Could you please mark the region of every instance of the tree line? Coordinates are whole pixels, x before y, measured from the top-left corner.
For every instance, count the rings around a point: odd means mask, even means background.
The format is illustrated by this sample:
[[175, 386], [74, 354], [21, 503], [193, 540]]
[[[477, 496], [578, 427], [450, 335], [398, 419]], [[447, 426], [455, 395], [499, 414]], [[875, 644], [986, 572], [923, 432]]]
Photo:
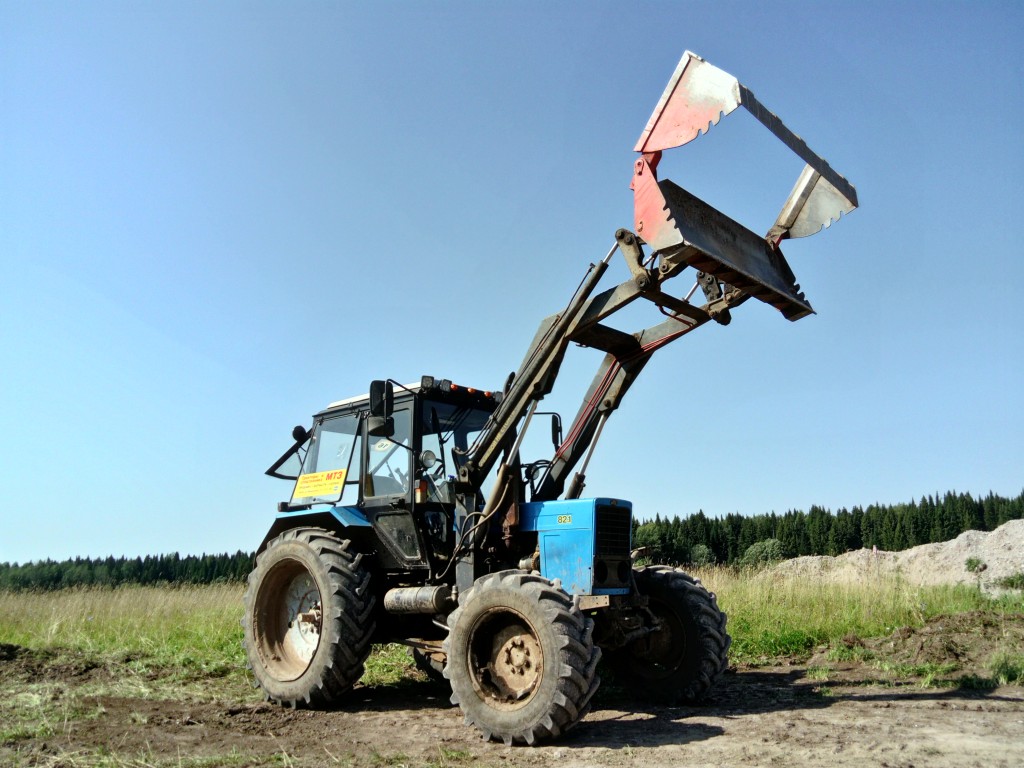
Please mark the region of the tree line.
[[967, 530], [991, 531], [1009, 520], [1024, 518], [1024, 492], [1014, 498], [1006, 498], [990, 493], [983, 498], [974, 498], [970, 494], [949, 492], [942, 496], [926, 496], [915, 502], [840, 509], [835, 513], [814, 505], [808, 511], [793, 511], [747, 516], [732, 514], [716, 518], [709, 517], [702, 511], [685, 518], [656, 516], [653, 521], [638, 523], [634, 520], [633, 548], [644, 548], [642, 556], [651, 562], [674, 564], [755, 564], [759, 561], [809, 555], [836, 555], [863, 548], [897, 551], [923, 544], [950, 540]]
[[26, 589], [51, 590], [79, 586], [116, 586], [126, 584], [150, 585], [171, 583], [186, 584], [202, 584], [243, 581], [252, 568], [254, 554], [239, 551], [234, 554], [209, 554], [181, 556], [177, 553], [142, 557], [75, 558], [62, 561], [47, 560], [22, 564], [0, 563], [0, 590], [22, 590]]
[[[950, 540], [967, 530], [990, 531], [1010, 520], [1024, 518], [1024, 492], [1012, 499], [992, 494], [976, 499], [969, 494], [948, 492], [942, 497], [923, 496], [919, 502], [839, 509], [836, 513], [814, 505], [808, 510], [745, 516], [737, 514], [709, 518], [702, 510], [685, 518], [656, 516], [653, 521], [633, 522], [633, 548], [642, 548], [642, 556], [649, 562], [676, 564], [754, 564], [760, 561], [808, 555], [835, 555], [866, 547], [895, 552], [922, 544]], [[253, 564], [254, 554], [242, 552], [181, 556], [177, 553], [142, 557], [77, 558], [61, 561], [48, 560], [21, 564], [0, 563], [0, 590], [51, 590], [77, 586], [116, 586], [126, 584], [201, 584], [244, 581]]]

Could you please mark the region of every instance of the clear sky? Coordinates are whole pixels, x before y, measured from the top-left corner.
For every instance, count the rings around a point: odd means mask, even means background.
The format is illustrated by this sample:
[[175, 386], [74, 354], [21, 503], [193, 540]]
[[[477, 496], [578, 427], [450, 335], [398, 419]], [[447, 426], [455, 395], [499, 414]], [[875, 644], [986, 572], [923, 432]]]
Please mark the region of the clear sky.
[[[1024, 486], [1024, 253], [1019, 222], [1024, 203], [1024, 7], [1019, 3], [730, 3], [512, 3], [0, 2], [0, 561], [253, 549], [291, 489], [262, 472], [290, 443], [289, 430], [332, 400], [365, 392], [371, 378], [417, 379], [424, 373], [493, 389], [517, 366], [541, 318], [563, 306], [589, 263], [604, 256], [618, 227], [632, 225], [632, 148], [684, 48], [736, 76], [859, 189], [861, 208], [828, 230], [783, 248], [817, 315], [792, 324], [758, 301], [739, 307], [729, 328], [710, 325], [658, 353], [609, 425], [590, 469], [587, 493], [631, 499], [639, 516], [744, 513], [902, 502], [949, 490], [1017, 495]], [[738, 113], [692, 144], [666, 154], [659, 171], [759, 232], [768, 230], [801, 164], [747, 115]], [[599, 357], [581, 350], [567, 358], [564, 381], [547, 403], [570, 417]]]

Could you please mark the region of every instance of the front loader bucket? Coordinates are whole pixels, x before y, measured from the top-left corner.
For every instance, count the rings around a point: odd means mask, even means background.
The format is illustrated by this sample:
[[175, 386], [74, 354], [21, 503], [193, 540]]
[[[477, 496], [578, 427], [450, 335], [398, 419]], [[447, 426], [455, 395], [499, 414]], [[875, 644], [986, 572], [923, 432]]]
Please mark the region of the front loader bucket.
[[[633, 182], [636, 232], [671, 264], [686, 263], [777, 307], [788, 319], [795, 320], [813, 311], [794, 281], [794, 276], [777, 245], [786, 238], [811, 236], [858, 206], [856, 189], [754, 97], [753, 93], [731, 76], [688, 51], [682, 57], [634, 149], [643, 155], [636, 163]], [[807, 163], [773, 225], [763, 238], [671, 182], [657, 180], [656, 169], [663, 150], [687, 144], [741, 105]]]
[[661, 180], [656, 184], [668, 215], [661, 232], [670, 235], [671, 243], [652, 246], [661, 253], [663, 263], [684, 263], [698, 270], [713, 275], [724, 283], [741, 288], [747, 293], [775, 307], [788, 319], [793, 321], [813, 313], [813, 309], [799, 289], [789, 265], [779, 248], [669, 180]]

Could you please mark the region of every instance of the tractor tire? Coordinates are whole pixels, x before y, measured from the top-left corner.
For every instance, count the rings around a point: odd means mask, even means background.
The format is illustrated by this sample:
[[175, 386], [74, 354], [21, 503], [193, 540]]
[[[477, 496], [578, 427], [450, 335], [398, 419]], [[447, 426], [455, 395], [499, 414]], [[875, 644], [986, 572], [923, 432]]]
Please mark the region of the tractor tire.
[[705, 696], [728, 666], [728, 650], [732, 641], [726, 630], [727, 616], [718, 607], [715, 595], [702, 586], [699, 581], [681, 570], [662, 566], [653, 566], [633, 570], [638, 593], [648, 598], [650, 611], [663, 623], [660, 630], [637, 640], [609, 655], [617, 680], [640, 697], [662, 703], [697, 702]]
[[370, 573], [362, 562], [363, 556], [352, 551], [350, 543], [320, 528], [296, 528], [277, 536], [257, 558], [245, 592], [244, 645], [252, 673], [269, 701], [292, 707], [324, 707], [338, 700], [362, 675], [375, 625], [373, 618], [375, 599], [370, 590]]
[[487, 739], [534, 745], [563, 734], [586, 715], [600, 682], [596, 669], [602, 651], [593, 642], [593, 621], [582, 614], [568, 595], [548, 579], [521, 571], [504, 571], [483, 576], [459, 598], [459, 606], [449, 617], [450, 632], [443, 645], [447, 658], [444, 674], [452, 686], [451, 702], [461, 707], [467, 724], [475, 725]]

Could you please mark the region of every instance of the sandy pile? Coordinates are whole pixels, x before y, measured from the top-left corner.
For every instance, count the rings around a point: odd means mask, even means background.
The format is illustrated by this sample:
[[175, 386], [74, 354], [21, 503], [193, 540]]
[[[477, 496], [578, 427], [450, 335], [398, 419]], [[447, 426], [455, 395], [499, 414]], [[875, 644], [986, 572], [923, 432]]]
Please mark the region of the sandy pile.
[[[1024, 519], [1007, 522], [992, 532], [968, 531], [951, 541], [922, 545], [899, 552], [888, 552], [863, 549], [836, 556], [804, 556], [778, 563], [772, 570], [774, 574], [807, 576], [834, 583], [859, 581], [869, 577], [887, 577], [897, 575], [914, 584], [924, 585], [966, 583], [980, 583], [984, 589], [1001, 579], [1024, 571]], [[985, 566], [977, 573], [970, 573], [964, 564], [971, 558], [976, 558]]]

